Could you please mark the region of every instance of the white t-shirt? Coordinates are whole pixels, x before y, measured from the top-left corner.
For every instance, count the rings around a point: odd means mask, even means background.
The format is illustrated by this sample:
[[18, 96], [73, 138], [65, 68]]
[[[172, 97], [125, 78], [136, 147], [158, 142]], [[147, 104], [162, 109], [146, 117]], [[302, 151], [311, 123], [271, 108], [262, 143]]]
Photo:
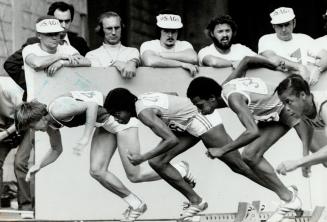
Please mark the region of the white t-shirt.
[[98, 48], [87, 53], [85, 57], [89, 59], [91, 62], [91, 66], [94, 67], [106, 67], [111, 66], [114, 62], [119, 61], [126, 62], [132, 60], [139, 64], [140, 61], [139, 52], [136, 48], [128, 47], [126, 47], [120, 44], [116, 46], [112, 46], [103, 43], [103, 45]]
[[[23, 90], [10, 79], [7, 77], [2, 77], [0, 84], [0, 121], [2, 124], [6, 123], [4, 121], [5, 118], [9, 118], [13, 119], [14, 117], [13, 116], [15, 108], [22, 102]], [[9, 79], [4, 79], [4, 78], [8, 78]], [[6, 81], [9, 80], [11, 81]]]
[[169, 52], [173, 53], [174, 52], [179, 52], [188, 49], [193, 49], [193, 47], [189, 42], [185, 41], [181, 41], [177, 40], [175, 43], [174, 47], [168, 49], [164, 47], [160, 44], [160, 40], [153, 40], [149, 41], [143, 42], [140, 48], [140, 54], [142, 55], [145, 51], [150, 50], [156, 52], [154, 53], [165, 52]]
[[76, 54], [80, 54], [75, 48], [71, 46], [66, 44], [60, 45], [58, 45], [57, 50], [55, 54], [50, 54], [47, 52], [41, 49], [40, 44], [41, 43], [36, 43], [27, 46], [23, 49], [22, 54], [24, 62], [25, 77], [26, 81], [27, 93], [27, 101], [30, 101], [35, 98], [34, 89], [35, 91], [34, 84], [33, 75], [35, 71], [36, 70], [32, 69], [29, 65], [27, 65], [25, 60], [28, 55], [33, 54], [37, 55], [38, 56], [45, 56], [61, 54], [72, 55]]
[[203, 65], [202, 61], [205, 56], [209, 55], [213, 56], [232, 61], [237, 61], [241, 60], [246, 56], [256, 56], [257, 54], [249, 48], [241, 44], [232, 44], [230, 48], [230, 50], [227, 54], [223, 54], [218, 51], [213, 44], [210, 45], [205, 47], [200, 50], [198, 54], [199, 62], [200, 65]]
[[258, 48], [258, 54], [268, 50], [274, 51], [278, 55], [288, 59], [294, 62], [299, 62], [306, 65], [308, 61], [313, 62], [315, 61], [309, 56], [310, 49], [312, 48], [314, 41], [310, 36], [304, 34], [294, 33], [292, 35], [292, 39], [288, 41], [283, 41], [278, 38], [276, 33], [268, 34], [263, 36], [259, 39]]

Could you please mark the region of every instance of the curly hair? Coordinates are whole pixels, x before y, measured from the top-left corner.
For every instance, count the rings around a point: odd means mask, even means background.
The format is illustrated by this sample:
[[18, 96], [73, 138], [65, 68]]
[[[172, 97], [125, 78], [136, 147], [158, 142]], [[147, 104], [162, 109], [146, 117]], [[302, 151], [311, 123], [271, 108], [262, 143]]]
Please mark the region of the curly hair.
[[222, 88], [220, 84], [219, 84], [213, 79], [206, 77], [198, 77], [194, 79], [193, 79], [189, 85], [187, 91], [187, 97], [191, 99], [196, 98], [194, 97], [199, 97], [202, 99], [208, 99], [213, 95], [216, 97], [220, 97], [221, 95]]
[[206, 28], [207, 34], [212, 40], [213, 37], [209, 34], [212, 33], [214, 31], [215, 27], [219, 24], [227, 24], [231, 27], [233, 35], [234, 38], [235, 36], [238, 28], [236, 23], [235, 22], [232, 18], [231, 16], [227, 15], [221, 15], [223, 16], [219, 16], [212, 19], [210, 21]]
[[111, 90], [106, 97], [104, 104], [104, 108], [108, 111], [109, 114], [114, 115], [115, 112], [122, 111], [128, 111], [132, 116], [136, 116], [135, 103], [137, 101], [137, 97], [128, 90], [124, 88], [116, 88], [112, 90]]

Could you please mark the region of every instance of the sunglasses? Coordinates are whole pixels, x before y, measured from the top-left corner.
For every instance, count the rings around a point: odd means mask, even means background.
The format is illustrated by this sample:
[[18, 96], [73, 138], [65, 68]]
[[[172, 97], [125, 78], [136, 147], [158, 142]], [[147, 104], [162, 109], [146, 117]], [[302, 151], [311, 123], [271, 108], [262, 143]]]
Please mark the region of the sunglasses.
[[58, 19], [60, 23], [66, 23], [66, 24], [71, 22], [71, 19], [63, 20]]
[[43, 35], [50, 37], [55, 36], [59, 36], [60, 32], [55, 32], [53, 33], [43, 33]]

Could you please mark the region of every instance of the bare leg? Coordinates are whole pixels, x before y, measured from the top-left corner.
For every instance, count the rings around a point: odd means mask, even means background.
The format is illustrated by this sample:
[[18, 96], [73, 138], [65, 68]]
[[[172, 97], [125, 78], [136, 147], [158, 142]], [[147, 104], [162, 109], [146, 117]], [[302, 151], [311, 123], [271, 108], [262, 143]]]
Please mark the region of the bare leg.
[[276, 174], [274, 168], [270, 164], [263, 156], [266, 151], [280, 138], [287, 132], [288, 132], [289, 128], [285, 126], [275, 122], [271, 122], [267, 124], [262, 124], [259, 126], [260, 130], [260, 137], [247, 146], [243, 151], [242, 156], [244, 160], [264, 183], [268, 185], [267, 188], [271, 190], [277, 194], [279, 198], [287, 202], [289, 202], [292, 198], [292, 193], [281, 181]]
[[109, 190], [122, 198], [127, 197], [131, 193], [117, 177], [112, 173], [108, 170], [108, 166], [116, 149], [116, 137], [112, 134], [101, 128], [97, 128], [93, 136], [91, 145], [90, 164], [90, 173], [93, 178], [100, 182], [103, 186]]
[[172, 159], [181, 153], [187, 150], [196, 144], [199, 140], [199, 139], [188, 134], [178, 135], [179, 140], [179, 144], [178, 144], [167, 152], [150, 160], [149, 161], [150, 166], [168, 183], [181, 193], [188, 199], [191, 204], [199, 204], [202, 200], [202, 199], [182, 177], [174, 167], [169, 163]]
[[[256, 183], [266, 187], [266, 185], [252, 170], [243, 160], [238, 150], [234, 151], [226, 154], [220, 158], [219, 159], [229, 166], [234, 172], [243, 175]], [[221, 147], [227, 144], [232, 141], [231, 137], [228, 135], [223, 125], [221, 124], [211, 129], [207, 132], [201, 136], [202, 141], [207, 148], [216, 147]]]
[[134, 183], [158, 180], [162, 178], [146, 163], [140, 164], [142, 165], [135, 166], [131, 164], [127, 157], [127, 152], [140, 154], [140, 148], [138, 132], [138, 128], [130, 128], [117, 133], [117, 137], [118, 149], [123, 166], [125, 170], [127, 176], [130, 181]]

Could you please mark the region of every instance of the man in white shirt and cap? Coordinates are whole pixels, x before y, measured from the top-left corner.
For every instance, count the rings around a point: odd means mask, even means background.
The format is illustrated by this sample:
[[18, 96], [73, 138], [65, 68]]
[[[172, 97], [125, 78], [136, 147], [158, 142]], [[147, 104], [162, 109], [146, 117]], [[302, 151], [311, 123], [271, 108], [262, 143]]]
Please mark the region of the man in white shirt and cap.
[[[319, 61], [315, 61], [316, 56], [311, 56], [311, 50], [314, 43], [312, 38], [306, 34], [298, 33], [293, 33], [293, 31], [296, 26], [296, 21], [294, 12], [292, 8], [285, 7], [281, 7], [276, 9], [270, 14], [272, 27], [275, 31], [275, 33], [263, 35], [259, 40], [258, 47], [258, 53], [268, 58], [276, 60], [276, 63], [283, 63], [285, 72], [294, 74], [298, 74], [308, 80], [313, 84], [317, 81], [317, 72], [322, 71], [319, 65]], [[309, 68], [308, 64], [315, 64]]]
[[61, 31], [64, 31], [59, 22], [59, 20], [52, 16], [43, 16], [38, 19], [36, 23], [36, 28], [37, 36], [40, 40], [40, 43], [31, 44], [25, 47], [22, 52], [24, 63], [25, 75], [27, 90], [27, 100], [29, 101], [34, 98], [34, 80], [33, 76], [35, 71], [39, 71], [44, 70], [49, 76], [53, 76], [57, 71], [63, 67], [67, 67], [90, 66], [90, 61], [84, 58], [76, 49], [71, 46], [67, 44], [59, 45]]
[[198, 63], [197, 54], [190, 43], [186, 41], [177, 40], [178, 36], [183, 25], [180, 16], [173, 12], [169, 10], [164, 10], [156, 17], [157, 21], [157, 32], [159, 39], [144, 42], [140, 48], [141, 59], [144, 66], [159, 67], [180, 67], [185, 69], [189, 71], [191, 76], [194, 76], [198, 72], [198, 68], [196, 64]]

